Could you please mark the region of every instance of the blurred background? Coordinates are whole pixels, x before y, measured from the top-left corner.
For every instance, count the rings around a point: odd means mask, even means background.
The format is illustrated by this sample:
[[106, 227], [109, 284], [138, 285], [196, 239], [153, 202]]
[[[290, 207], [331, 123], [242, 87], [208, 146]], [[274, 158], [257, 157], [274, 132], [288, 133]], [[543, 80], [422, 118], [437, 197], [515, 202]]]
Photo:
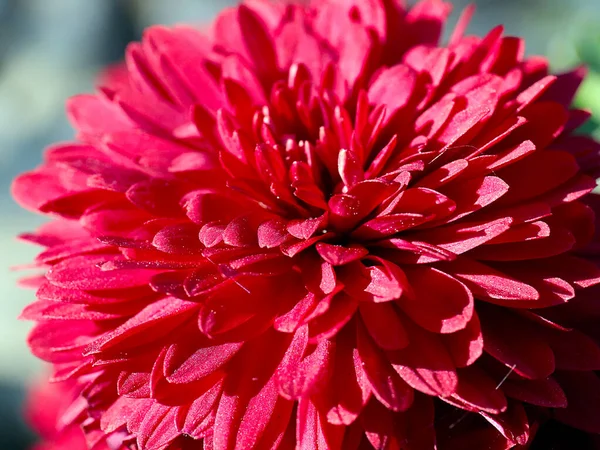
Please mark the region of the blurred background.
[[[0, 450], [19, 450], [27, 448], [35, 438], [22, 422], [20, 410], [26, 384], [38, 374], [42, 367], [29, 353], [25, 341], [30, 324], [16, 321], [20, 310], [33, 299], [33, 292], [18, 288], [15, 281], [23, 274], [9, 270], [13, 266], [29, 263], [37, 249], [16, 241], [14, 236], [21, 232], [34, 229], [43, 219], [21, 210], [12, 200], [9, 193], [11, 179], [16, 175], [37, 165], [44, 147], [56, 141], [69, 140], [73, 133], [65, 118], [63, 104], [69, 95], [92, 90], [97, 71], [106, 64], [120, 60], [127, 42], [139, 39], [143, 29], [150, 24], [183, 22], [208, 23], [219, 10], [234, 0], [0, 0]], [[481, 0], [475, 1], [455, 0], [455, 9], [449, 28], [455, 23], [458, 12], [468, 3], [477, 3], [477, 12], [468, 31], [475, 34], [484, 34], [495, 25], [504, 23], [507, 34], [521, 36], [526, 40], [528, 54], [543, 54], [548, 56], [554, 70], [562, 70], [585, 61], [593, 70], [578, 100], [600, 117], [600, 0]], [[543, 449], [556, 448], [548, 444]]]

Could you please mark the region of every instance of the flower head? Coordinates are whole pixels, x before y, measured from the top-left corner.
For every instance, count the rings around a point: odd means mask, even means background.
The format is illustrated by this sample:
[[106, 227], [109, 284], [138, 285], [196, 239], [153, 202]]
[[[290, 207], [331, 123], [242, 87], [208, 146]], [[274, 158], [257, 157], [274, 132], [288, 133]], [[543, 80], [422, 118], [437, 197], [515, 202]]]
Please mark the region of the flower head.
[[307, 6], [253, 0], [221, 13], [208, 36], [188, 27], [152, 27], [126, 51], [127, 69], [105, 77], [96, 94], [77, 96], [68, 103], [68, 113], [78, 132], [78, 142], [56, 145], [47, 152], [43, 166], [16, 179], [14, 194], [24, 206], [53, 216], [55, 220], [23, 238], [47, 247], [36, 259], [47, 274], [36, 280], [38, 301], [25, 309], [23, 317], [37, 321], [29, 340], [33, 353], [55, 365], [55, 379], [77, 379], [89, 421], [105, 433], [129, 434], [138, 449], [359, 449], [508, 448], [527, 444], [537, 425], [550, 416], [589, 432], [600, 432], [600, 361], [596, 253], [593, 188], [600, 164], [598, 143], [572, 133], [589, 115], [569, 107], [583, 72], [551, 76], [543, 58], [524, 58], [523, 42], [494, 29], [482, 39], [463, 35], [471, 10], [467, 10], [446, 46], [438, 42], [450, 6], [439, 0], [425, 0], [408, 10], [399, 0], [318, 0]]
[[122, 444], [125, 436], [116, 433], [111, 436], [106, 435], [98, 429], [90, 428], [85, 428], [86, 433], [81, 429], [82, 424], [94, 422], [87, 419], [85, 408], [85, 400], [79, 397], [80, 391], [76, 383], [69, 381], [61, 383], [48, 383], [47, 379], [41, 379], [31, 387], [25, 406], [25, 414], [29, 423], [42, 441], [36, 444], [31, 450], [86, 450], [90, 448], [97, 450], [127, 450]]

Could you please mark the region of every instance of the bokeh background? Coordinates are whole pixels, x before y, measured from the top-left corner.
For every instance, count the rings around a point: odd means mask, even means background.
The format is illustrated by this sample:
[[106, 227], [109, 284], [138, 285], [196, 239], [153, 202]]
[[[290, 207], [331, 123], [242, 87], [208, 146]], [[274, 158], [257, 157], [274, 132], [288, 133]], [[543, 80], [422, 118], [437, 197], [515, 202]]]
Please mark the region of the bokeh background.
[[[37, 249], [15, 240], [14, 235], [38, 226], [43, 219], [21, 210], [12, 200], [9, 193], [11, 179], [20, 172], [35, 167], [40, 160], [43, 149], [51, 143], [70, 139], [73, 133], [64, 115], [64, 100], [71, 95], [92, 90], [95, 76], [102, 66], [120, 60], [127, 42], [138, 39], [143, 29], [150, 24], [183, 22], [208, 23], [219, 10], [236, 0], [0, 0], [0, 450], [19, 450], [27, 448], [35, 439], [21, 419], [21, 407], [26, 385], [42, 370], [42, 366], [29, 353], [25, 341], [30, 324], [17, 321], [18, 312], [33, 298], [33, 293], [17, 287], [16, 282], [24, 273], [9, 268], [30, 262]], [[554, 70], [563, 70], [585, 61], [594, 70], [584, 86], [578, 101], [600, 117], [600, 0], [481, 0], [475, 1], [455, 0], [455, 9], [450, 25], [455, 23], [458, 12], [468, 3], [477, 3], [477, 12], [469, 29], [471, 33], [484, 34], [495, 25], [504, 23], [507, 34], [525, 37], [527, 45], [527, 54], [547, 54]], [[556, 447], [549, 443], [540, 448], [549, 450]], [[593, 121], [587, 128], [591, 130], [596, 126]]]

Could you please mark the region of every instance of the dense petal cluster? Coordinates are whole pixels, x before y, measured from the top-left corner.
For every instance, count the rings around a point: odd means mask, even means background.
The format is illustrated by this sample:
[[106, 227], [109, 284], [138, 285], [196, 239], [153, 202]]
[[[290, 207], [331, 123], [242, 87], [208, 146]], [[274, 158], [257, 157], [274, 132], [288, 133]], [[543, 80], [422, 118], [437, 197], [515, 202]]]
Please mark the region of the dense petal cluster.
[[525, 58], [523, 42], [496, 28], [483, 38], [463, 35], [472, 10], [466, 11], [446, 46], [438, 43], [450, 6], [440, 0], [425, 0], [409, 9], [398, 0], [318, 0], [308, 6], [251, 0], [220, 14], [208, 35], [188, 27], [153, 27], [127, 49], [126, 67], [108, 73], [95, 94], [77, 96], [68, 103], [68, 113], [79, 134], [77, 142], [56, 145], [47, 151], [43, 166], [16, 179], [13, 194], [23, 206], [52, 216], [55, 220], [23, 238], [46, 247], [35, 262], [47, 272], [28, 281], [39, 297], [22, 315], [37, 322], [28, 341], [34, 354], [54, 364], [54, 380], [77, 380], [79, 405], [84, 405], [86, 429], [125, 436], [125, 443], [136, 449], [410, 449], [504, 449], [527, 445], [540, 423], [551, 417], [591, 433], [600, 432], [599, 328], [600, 294], [594, 216], [598, 202], [592, 194], [600, 167], [599, 144], [573, 133], [589, 116], [586, 112], [568, 108], [583, 74], [580, 70], [553, 77], [542, 58]]
[[128, 450], [122, 445], [123, 439], [127, 435], [116, 433], [107, 436], [98, 429], [88, 427], [85, 434], [79, 424], [91, 423], [87, 417], [85, 401], [77, 400], [79, 396], [79, 389], [76, 382], [49, 383], [47, 379], [41, 379], [31, 387], [25, 406], [25, 414], [29, 424], [39, 436], [40, 442], [34, 445], [30, 450], [86, 450], [92, 447], [96, 450]]

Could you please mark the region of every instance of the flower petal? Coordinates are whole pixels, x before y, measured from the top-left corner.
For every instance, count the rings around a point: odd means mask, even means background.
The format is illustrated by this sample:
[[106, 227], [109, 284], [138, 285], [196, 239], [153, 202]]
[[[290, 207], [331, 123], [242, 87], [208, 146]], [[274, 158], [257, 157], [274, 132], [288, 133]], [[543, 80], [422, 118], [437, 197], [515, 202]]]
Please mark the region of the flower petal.
[[437, 269], [426, 267], [418, 267], [405, 268], [406, 274], [413, 291], [411, 295], [404, 295], [397, 301], [406, 314], [416, 323], [427, 330], [436, 333], [453, 333], [465, 328], [473, 316], [474, 302], [471, 292], [466, 286], [451, 276]]

